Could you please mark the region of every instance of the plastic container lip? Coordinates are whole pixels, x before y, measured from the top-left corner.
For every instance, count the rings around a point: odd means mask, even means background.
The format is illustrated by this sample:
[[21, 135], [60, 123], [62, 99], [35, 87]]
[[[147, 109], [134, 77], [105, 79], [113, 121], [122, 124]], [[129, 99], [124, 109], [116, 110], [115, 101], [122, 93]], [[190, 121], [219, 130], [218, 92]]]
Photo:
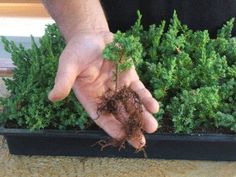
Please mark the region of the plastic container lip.
[[[50, 137], [48, 136], [55, 137], [81, 137], [96, 138], [100, 136], [101, 137], [109, 137], [104, 131], [100, 130], [59, 130], [47, 129], [41, 130], [31, 131], [27, 129], [7, 128], [2, 127], [4, 126], [0, 126], [0, 135], [11, 136], [45, 136]], [[173, 133], [161, 133], [155, 132], [157, 133], [149, 134], [145, 134], [146, 138], [149, 139], [155, 139], [155, 138], [159, 139], [174, 140], [183, 141], [187, 140], [196, 141], [235, 141], [236, 143], [236, 134], [230, 134], [204, 133], [196, 133], [186, 134], [177, 133], [179, 134]]]
[[[71, 131], [49, 130], [43, 130], [32, 132], [25, 129], [10, 129], [0, 128], [0, 134], [6, 138], [9, 150], [11, 154], [20, 155], [39, 155], [62, 156], [72, 156], [95, 157], [115, 157], [122, 158], [120, 157], [133, 158], [142, 158], [144, 157], [142, 152], [134, 153], [135, 149], [127, 145], [126, 148], [120, 151], [117, 148], [107, 147], [102, 152], [99, 145], [94, 146], [98, 141], [109, 138], [103, 131], [86, 130], [82, 131]], [[199, 134], [190, 134], [186, 135], [182, 134], [160, 134], [156, 133], [156, 134], [145, 135], [147, 142], [146, 151], [149, 159], [174, 159], [197, 160], [231, 161], [236, 161], [236, 135]]]

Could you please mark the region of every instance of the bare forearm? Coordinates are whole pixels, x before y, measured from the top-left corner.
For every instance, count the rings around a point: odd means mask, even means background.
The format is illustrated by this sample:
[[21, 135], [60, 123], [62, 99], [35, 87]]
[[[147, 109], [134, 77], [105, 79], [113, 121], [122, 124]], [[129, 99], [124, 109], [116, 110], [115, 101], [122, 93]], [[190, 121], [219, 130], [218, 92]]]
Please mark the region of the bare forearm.
[[48, 10], [50, 14], [54, 19], [59, 26], [60, 29], [62, 33], [66, 40], [68, 42], [73, 35], [74, 34], [78, 32], [96, 31], [100, 32], [101, 31], [107, 31], [109, 30], [108, 26], [103, 10], [99, 1], [100, 0], [43, 0], [44, 4]]

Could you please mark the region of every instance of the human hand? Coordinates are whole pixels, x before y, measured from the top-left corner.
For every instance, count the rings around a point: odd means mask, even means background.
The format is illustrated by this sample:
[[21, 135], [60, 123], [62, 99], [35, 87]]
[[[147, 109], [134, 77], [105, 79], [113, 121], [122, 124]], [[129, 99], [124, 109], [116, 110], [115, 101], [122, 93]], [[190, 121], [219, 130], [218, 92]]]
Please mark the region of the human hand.
[[[102, 52], [106, 44], [112, 42], [112, 33], [108, 32], [80, 32], [73, 36], [68, 42], [63, 52], [60, 57], [58, 69], [53, 90], [49, 93], [49, 99], [52, 101], [58, 101], [64, 99], [69, 93], [72, 87], [76, 96], [94, 122], [110, 135], [113, 139], [121, 140], [125, 135], [124, 127], [122, 125], [113, 115], [100, 115], [98, 119], [97, 110], [98, 103], [101, 101], [100, 98], [108, 89], [114, 89], [116, 84], [112, 81], [115, 65], [102, 58]], [[156, 131], [158, 125], [156, 120], [152, 115], [152, 113], [157, 113], [159, 105], [156, 100], [155, 100], [139, 79], [134, 67], [131, 69], [119, 74], [118, 85], [118, 89], [125, 85], [125, 86], [129, 86], [139, 95], [142, 102], [144, 110], [142, 114], [143, 120], [143, 128], [148, 134]], [[141, 143], [136, 140], [129, 140], [129, 143], [133, 146], [138, 149], [145, 145], [145, 137], [142, 135]]]

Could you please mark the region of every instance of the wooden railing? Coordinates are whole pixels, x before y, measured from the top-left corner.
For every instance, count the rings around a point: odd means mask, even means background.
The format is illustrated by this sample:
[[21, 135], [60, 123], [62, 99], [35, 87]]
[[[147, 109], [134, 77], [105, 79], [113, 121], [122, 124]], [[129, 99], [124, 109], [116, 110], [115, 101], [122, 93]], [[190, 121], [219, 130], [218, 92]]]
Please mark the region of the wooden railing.
[[47, 17], [49, 16], [46, 10], [42, 4], [40, 0], [0, 0], [0, 17], [4, 16], [11, 17]]
[[[49, 16], [46, 10], [41, 2], [41, 0], [0, 0], [0, 17], [49, 17]], [[12, 70], [14, 69], [14, 65], [13, 65], [11, 60], [6, 58], [0, 58], [0, 77], [8, 77], [12, 76]]]
[[14, 68], [14, 65], [13, 65], [11, 60], [9, 59], [0, 59], [0, 77], [10, 77], [12, 76], [12, 72]]

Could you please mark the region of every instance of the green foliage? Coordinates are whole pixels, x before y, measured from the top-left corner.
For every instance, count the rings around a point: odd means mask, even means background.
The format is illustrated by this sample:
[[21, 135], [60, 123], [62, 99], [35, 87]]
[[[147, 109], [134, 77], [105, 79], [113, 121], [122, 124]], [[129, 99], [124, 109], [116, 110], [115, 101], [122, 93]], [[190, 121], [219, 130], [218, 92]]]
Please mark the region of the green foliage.
[[220, 106], [218, 107], [220, 107], [216, 113], [215, 118], [215, 123], [216, 127], [224, 127], [236, 132], [236, 81], [235, 77], [236, 77], [234, 74], [234, 78], [231, 79], [222, 84], [222, 85], [219, 91], [220, 91], [220, 96], [222, 100], [222, 102]]
[[40, 40], [40, 44], [38, 47], [32, 37], [32, 45], [30, 49], [25, 49], [22, 45], [16, 46], [14, 42], [10, 42], [6, 38], [2, 38], [5, 48], [5, 50], [11, 53], [11, 57], [16, 67], [13, 72], [13, 78], [4, 79], [6, 85], [11, 94], [10, 97], [1, 100], [1, 104], [4, 106], [4, 110], [0, 117], [0, 122], [12, 121], [16, 122], [19, 126], [28, 128], [32, 130], [46, 128], [50, 128], [65, 129], [69, 128], [82, 129], [89, 125], [90, 122], [86, 113], [75, 97], [72, 93], [64, 101], [56, 103], [52, 103], [48, 100], [47, 95], [50, 90], [53, 86], [59, 56], [65, 46], [64, 41], [56, 25], [49, 25], [46, 30], [44, 35]]
[[135, 23], [130, 29], [130, 30], [125, 33], [128, 35], [132, 35], [138, 37], [140, 37], [144, 31], [143, 27], [141, 23], [142, 23], [141, 18], [142, 20], [142, 16], [139, 10], [137, 12], [137, 19]]
[[131, 68], [131, 66], [135, 64], [137, 65], [141, 62], [142, 54], [142, 46], [139, 38], [132, 35], [128, 35], [125, 33], [121, 33], [119, 30], [114, 36], [113, 42], [111, 43], [106, 46], [103, 52], [103, 57], [109, 61], [114, 62], [118, 67], [118, 72], [121, 72]]
[[216, 126], [219, 127], [224, 127], [228, 128], [232, 131], [236, 132], [236, 119], [235, 121], [236, 112], [233, 113], [233, 115], [229, 114], [226, 114], [221, 112], [217, 112], [215, 119], [216, 119]]
[[227, 22], [226, 23], [218, 32], [217, 36], [219, 37], [217, 38], [223, 38], [230, 39], [232, 35], [231, 33], [233, 29], [235, 20], [233, 17], [232, 19]]
[[[235, 82], [236, 78], [236, 38], [231, 35], [234, 23], [234, 19], [229, 21], [218, 31], [218, 35], [216, 39], [211, 38], [207, 30], [195, 32], [189, 29], [186, 25], [182, 25], [174, 11], [173, 17], [168, 26], [164, 20], [159, 26], [152, 25], [146, 30], [142, 30], [143, 28], [136, 24], [137, 29], [132, 29], [129, 31], [140, 31], [139, 36], [141, 40], [143, 48], [143, 61], [138, 68], [138, 72], [142, 81], [149, 89], [157, 100], [161, 102], [161, 110], [156, 116], [161, 127], [172, 126], [175, 132], [182, 132], [189, 133], [195, 130], [219, 127], [224, 127], [236, 132], [236, 86]], [[165, 120], [170, 119], [172, 124]]]
[[[164, 130], [166, 126], [170, 126], [176, 132], [190, 133], [195, 130], [221, 128], [225, 128], [236, 132], [236, 37], [232, 37], [231, 32], [234, 25], [234, 19], [230, 20], [219, 30], [216, 38], [211, 38], [207, 30], [201, 31], [193, 31], [181, 23], [175, 11], [173, 17], [169, 24], [164, 21], [159, 25], [151, 25], [148, 29], [144, 29], [141, 22], [142, 16], [138, 12], [138, 19], [134, 25], [125, 33], [117, 32], [114, 36], [114, 41], [105, 47], [103, 54], [104, 58], [116, 64], [119, 72], [129, 69], [133, 65], [135, 65], [141, 80], [154, 96], [160, 103], [160, 112], [155, 115], [159, 123], [159, 127]], [[65, 45], [63, 40], [59, 33], [58, 29], [54, 25], [47, 28], [45, 36], [41, 39], [39, 48], [33, 41], [32, 49], [25, 49], [21, 46], [17, 46], [13, 43], [3, 39], [6, 50], [10, 52], [17, 68], [14, 71], [14, 75], [13, 80], [7, 79], [5, 81], [8, 88], [12, 93], [10, 97], [1, 101], [5, 108], [0, 121], [15, 120], [19, 125], [34, 129], [49, 127], [62, 128], [60, 129], [77, 127], [83, 128], [90, 123], [85, 112], [72, 93], [64, 102], [52, 104], [47, 99], [47, 93], [53, 85], [56, 70], [57, 60]]]
[[188, 91], [184, 90], [179, 94], [171, 99], [171, 103], [167, 106], [167, 111], [171, 114], [173, 122], [175, 129], [176, 132], [185, 132], [189, 133], [194, 129], [196, 129], [200, 127], [205, 127], [210, 128], [212, 127], [211, 122], [215, 115], [220, 105], [220, 97], [218, 93], [218, 91], [219, 91], [217, 87], [201, 87], [201, 88], [193, 90]]

